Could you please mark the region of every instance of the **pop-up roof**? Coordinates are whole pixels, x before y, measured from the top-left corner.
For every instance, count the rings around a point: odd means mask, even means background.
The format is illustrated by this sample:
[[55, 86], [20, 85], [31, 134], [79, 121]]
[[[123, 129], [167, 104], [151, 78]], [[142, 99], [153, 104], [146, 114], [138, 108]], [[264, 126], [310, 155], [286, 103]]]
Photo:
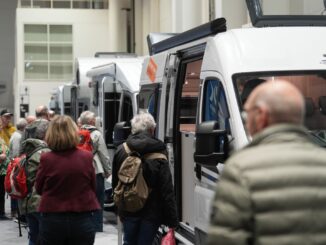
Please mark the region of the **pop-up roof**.
[[257, 27], [276, 26], [326, 26], [326, 0], [246, 0], [250, 16], [253, 26]]

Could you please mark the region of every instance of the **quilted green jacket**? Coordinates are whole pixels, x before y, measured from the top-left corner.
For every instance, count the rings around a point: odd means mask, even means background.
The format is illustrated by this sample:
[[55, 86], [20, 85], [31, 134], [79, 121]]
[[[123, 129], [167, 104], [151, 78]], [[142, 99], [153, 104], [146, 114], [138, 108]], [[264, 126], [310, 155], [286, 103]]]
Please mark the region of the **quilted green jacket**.
[[[23, 151], [29, 155], [29, 153], [34, 152], [28, 159], [27, 164], [27, 180], [28, 188], [31, 190], [27, 197], [21, 200], [21, 213], [24, 214], [28, 213], [37, 212], [41, 196], [37, 194], [34, 187], [36, 176], [40, 161], [41, 153], [50, 151], [45, 142], [41, 140], [37, 139], [28, 139], [23, 142], [22, 147], [23, 147]], [[39, 148], [36, 152], [33, 151]]]
[[245, 245], [249, 244], [260, 245], [326, 245], [326, 150], [312, 143], [309, 135], [304, 128], [286, 124], [268, 128], [255, 137], [249, 145], [228, 159], [216, 190], [216, 194], [213, 204], [211, 223], [208, 233], [207, 245]]

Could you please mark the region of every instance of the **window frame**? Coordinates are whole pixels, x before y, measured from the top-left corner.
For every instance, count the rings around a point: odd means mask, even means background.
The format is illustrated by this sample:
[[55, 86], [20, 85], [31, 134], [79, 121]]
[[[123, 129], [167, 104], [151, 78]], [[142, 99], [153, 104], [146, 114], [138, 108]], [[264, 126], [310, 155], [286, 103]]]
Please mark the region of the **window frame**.
[[[210, 121], [216, 121], [220, 124], [220, 128], [221, 126], [219, 119], [207, 120], [205, 119], [206, 107], [206, 98], [208, 97], [207, 92], [208, 94], [207, 87], [209, 82], [211, 81], [215, 81], [219, 84], [216, 86], [219, 86], [221, 88], [224, 95], [224, 101], [227, 115], [228, 116], [223, 119], [230, 125], [228, 127], [222, 128], [220, 129], [224, 129], [228, 131], [226, 132], [229, 134], [231, 134], [231, 130], [230, 123], [229, 121], [231, 116], [230, 113], [226, 90], [224, 86], [222, 81], [219, 78], [215, 77], [206, 77], [204, 81], [202, 86], [203, 88], [202, 98], [201, 111], [202, 111], [201, 118], [201, 122]], [[220, 102], [220, 97], [218, 101], [219, 102]], [[219, 104], [221, 104], [220, 103], [216, 103]]]
[[[57, 80], [66, 81], [71, 81], [74, 76], [74, 60], [73, 29], [73, 24], [51, 24], [29, 23], [24, 23], [23, 28], [23, 65], [24, 69], [23, 76], [25, 81], [59, 81]], [[56, 26], [62, 26], [66, 28], [70, 28], [71, 32], [68, 33], [71, 37], [69, 41], [60, 41], [51, 39], [51, 28]], [[28, 33], [26, 30], [28, 26], [31, 27], [36, 27], [41, 26], [45, 27], [46, 40], [27, 40], [26, 36]], [[28, 55], [27, 51], [27, 47], [34, 47], [33, 46], [37, 48], [43, 46], [46, 48], [46, 53], [44, 53], [46, 57], [45, 59], [37, 58], [35, 59], [27, 57]], [[71, 53], [69, 59], [62, 58], [57, 60], [50, 57], [54, 54], [50, 50], [57, 47], [61, 47], [71, 49]], [[43, 65], [46, 67], [46, 71], [42, 72], [40, 77], [32, 77], [36, 74], [29, 74], [27, 70], [27, 66], [29, 63]], [[60, 72], [55, 73], [50, 69], [55, 69], [56, 66], [63, 70], [67, 69], [72, 71], [66, 72], [68, 73]], [[56, 74], [59, 75], [65, 74], [61, 77], [55, 77]], [[57, 54], [65, 54], [65, 52], [60, 52]], [[32, 57], [34, 53], [30, 53], [29, 56]]]

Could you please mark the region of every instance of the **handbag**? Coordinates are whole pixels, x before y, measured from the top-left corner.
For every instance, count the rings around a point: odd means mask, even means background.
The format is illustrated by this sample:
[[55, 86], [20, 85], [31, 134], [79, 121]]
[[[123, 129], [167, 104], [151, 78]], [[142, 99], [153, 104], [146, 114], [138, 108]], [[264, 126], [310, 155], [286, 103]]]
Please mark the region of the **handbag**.
[[176, 245], [175, 237], [174, 233], [174, 229], [172, 229], [170, 228], [165, 236], [164, 235], [161, 241], [161, 245]]

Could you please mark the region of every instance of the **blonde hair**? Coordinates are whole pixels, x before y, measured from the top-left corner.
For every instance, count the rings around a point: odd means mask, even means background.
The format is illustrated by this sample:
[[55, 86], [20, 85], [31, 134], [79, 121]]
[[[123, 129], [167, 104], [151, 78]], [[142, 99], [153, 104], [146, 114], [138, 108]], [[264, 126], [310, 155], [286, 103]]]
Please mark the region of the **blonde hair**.
[[63, 115], [59, 115], [54, 118], [50, 123], [45, 138], [46, 143], [47, 143], [49, 148], [54, 151], [58, 151], [70, 149], [76, 147], [79, 142], [79, 139], [77, 131], [77, 127], [75, 123], [69, 116]]

